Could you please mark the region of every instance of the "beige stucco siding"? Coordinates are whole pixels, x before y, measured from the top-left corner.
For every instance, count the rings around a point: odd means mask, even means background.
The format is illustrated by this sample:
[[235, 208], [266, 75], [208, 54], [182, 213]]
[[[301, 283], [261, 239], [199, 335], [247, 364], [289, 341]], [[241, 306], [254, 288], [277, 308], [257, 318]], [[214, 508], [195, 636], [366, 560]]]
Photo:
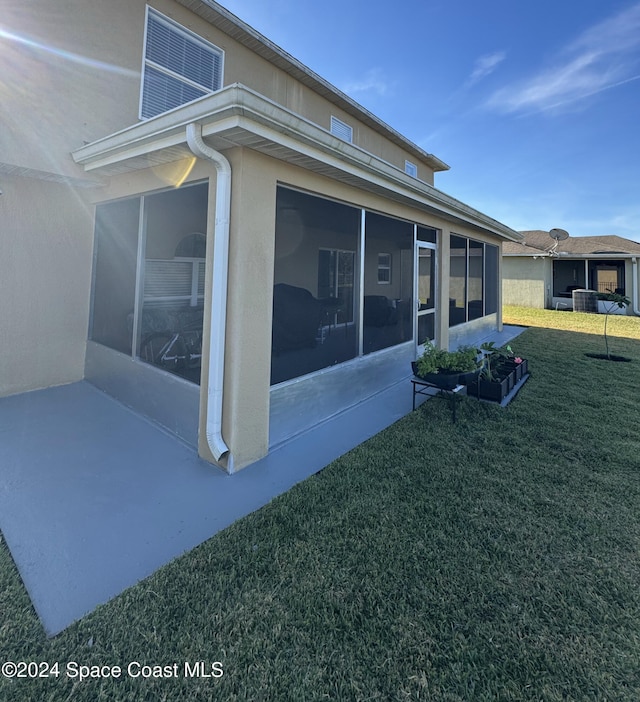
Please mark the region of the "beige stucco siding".
[[[3, 13], [3, 25], [19, 38], [36, 42], [39, 48], [27, 52], [20, 40], [3, 40], [4, 55], [1, 62], [0, 85], [3, 103], [0, 137], [0, 162], [50, 173], [81, 175], [68, 154], [83, 145], [138, 122], [146, 4], [143, 0], [71, 0], [63, 4], [34, 0], [25, 8]], [[325, 129], [329, 129], [332, 114], [350, 124], [354, 131], [354, 144], [403, 170], [405, 158], [417, 164], [420, 179], [433, 185], [433, 170], [387, 138], [343, 111], [315, 92], [186, 8], [171, 0], [152, 0], [151, 6], [224, 51], [224, 85], [241, 83]], [[47, 104], [45, 120], [42, 113], [42, 104]]]
[[[3, 351], [0, 355], [0, 395], [6, 395], [83, 379], [90, 306], [92, 262], [94, 239], [94, 204], [169, 188], [181, 180], [190, 163], [184, 160], [112, 179], [108, 187], [75, 190], [68, 186], [30, 178], [2, 178], [3, 195], [0, 199], [0, 217], [2, 221], [2, 235], [0, 239], [0, 277], [4, 301], [0, 307], [0, 328], [5, 329]], [[199, 161], [191, 172], [187, 183], [211, 176], [211, 168]], [[166, 242], [165, 253], [175, 245], [174, 241]], [[21, 351], [9, 353], [7, 345], [11, 338], [11, 347]]]
[[404, 171], [405, 160], [410, 160], [418, 165], [418, 178], [433, 185], [434, 171], [425, 164], [418, 162], [416, 156], [394, 144], [379, 133], [359, 121], [285, 72], [242, 45], [186, 8], [168, 0], [153, 0], [151, 6], [210, 42], [225, 52], [223, 82], [225, 86], [240, 83], [320, 126], [328, 131], [332, 115], [353, 127], [353, 143], [366, 151], [379, 157]]
[[2, 177], [3, 194], [0, 198], [0, 279], [2, 283], [0, 375], [0, 395], [7, 395], [34, 389], [76, 381], [83, 377], [88, 318], [92, 249], [92, 235], [93, 207], [64, 185], [23, 178]]
[[[271, 330], [275, 217], [276, 179], [269, 176], [270, 159], [248, 150], [234, 149], [225, 154], [232, 165], [231, 226], [229, 248], [229, 279], [225, 355], [225, 373], [222, 430], [234, 460], [233, 469], [237, 470], [267, 453], [268, 449], [268, 415], [271, 349]], [[207, 420], [206, 413], [201, 412], [200, 451], [206, 458], [208, 452], [202, 441]]]
[[503, 300], [504, 304], [540, 308], [545, 308], [545, 259], [539, 259], [512, 257], [504, 257], [502, 263], [503, 277], [502, 282]]
[[[144, 18], [144, 3], [139, 0], [110, 0], [106, 3], [95, 0], [69, 0], [59, 4], [43, 0], [30, 0], [30, 3], [4, 7], [2, 13], [3, 28], [15, 36], [14, 40], [3, 38], [0, 42], [0, 92], [2, 103], [0, 118], [0, 162], [41, 171], [77, 176], [83, 175], [70, 156], [71, 151], [137, 121], [138, 111]], [[27, 48], [25, 42], [36, 43]]]
[[625, 260], [625, 293], [631, 301], [631, 305], [627, 306], [626, 311], [627, 315], [631, 315], [635, 316], [633, 310], [640, 308], [640, 291], [639, 286], [634, 289], [633, 272], [633, 264], [632, 260]]

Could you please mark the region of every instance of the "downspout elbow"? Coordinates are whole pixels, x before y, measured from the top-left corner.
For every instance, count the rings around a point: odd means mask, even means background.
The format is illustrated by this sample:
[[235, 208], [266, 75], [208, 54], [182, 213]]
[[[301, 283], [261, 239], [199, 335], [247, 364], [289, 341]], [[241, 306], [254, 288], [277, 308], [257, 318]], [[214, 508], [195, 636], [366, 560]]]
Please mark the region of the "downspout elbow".
[[213, 251], [213, 262], [211, 312], [209, 339], [209, 352], [210, 356], [207, 391], [206, 440], [213, 456], [217, 462], [229, 453], [229, 449], [222, 436], [222, 423], [227, 295], [230, 209], [231, 197], [231, 166], [228, 160], [219, 152], [207, 145], [202, 138], [202, 126], [196, 123], [189, 123], [186, 129], [187, 144], [196, 157], [211, 161], [216, 169], [216, 191]]

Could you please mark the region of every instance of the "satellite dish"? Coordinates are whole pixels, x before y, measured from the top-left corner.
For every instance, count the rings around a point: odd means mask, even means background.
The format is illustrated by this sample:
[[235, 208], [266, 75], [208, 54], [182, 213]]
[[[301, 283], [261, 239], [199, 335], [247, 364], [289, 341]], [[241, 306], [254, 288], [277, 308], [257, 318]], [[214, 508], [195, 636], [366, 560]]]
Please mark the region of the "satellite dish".
[[557, 242], [565, 240], [569, 237], [569, 233], [565, 230], [557, 228], [549, 230], [549, 236]]

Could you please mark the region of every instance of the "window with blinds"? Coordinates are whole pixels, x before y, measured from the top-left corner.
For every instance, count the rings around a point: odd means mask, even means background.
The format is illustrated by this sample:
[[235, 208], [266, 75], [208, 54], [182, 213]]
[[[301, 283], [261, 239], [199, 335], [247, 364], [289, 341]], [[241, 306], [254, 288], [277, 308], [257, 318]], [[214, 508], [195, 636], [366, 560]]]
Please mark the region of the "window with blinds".
[[222, 87], [223, 51], [155, 11], [149, 8], [147, 18], [140, 115], [144, 120], [214, 92]]

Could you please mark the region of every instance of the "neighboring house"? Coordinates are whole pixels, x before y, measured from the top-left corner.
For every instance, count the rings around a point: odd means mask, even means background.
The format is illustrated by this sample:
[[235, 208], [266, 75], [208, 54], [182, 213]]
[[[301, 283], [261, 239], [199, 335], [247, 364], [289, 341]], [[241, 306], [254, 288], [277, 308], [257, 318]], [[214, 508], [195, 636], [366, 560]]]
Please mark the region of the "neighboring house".
[[507, 242], [503, 247], [503, 300], [505, 304], [552, 309], [573, 309], [572, 292], [576, 289], [587, 289], [603, 292], [619, 292], [629, 297], [632, 303], [627, 309], [627, 314], [638, 314], [639, 300], [637, 258], [640, 254], [640, 243], [614, 235], [602, 236], [570, 237], [556, 242], [545, 230], [522, 231], [525, 240], [520, 243]]
[[500, 247], [503, 241], [520, 241], [520, 234], [433, 187], [434, 174], [449, 167], [415, 145], [215, 2], [204, 0], [73, 0], [63, 3], [37, 0], [3, 11], [0, 30], [2, 104], [0, 140], [0, 261], [2, 352], [0, 356], [0, 396], [86, 379], [117, 399], [156, 420], [199, 449], [200, 455], [232, 472], [266, 455], [270, 447], [405, 378], [419, 345], [430, 338], [445, 347], [476, 341], [501, 327]]

